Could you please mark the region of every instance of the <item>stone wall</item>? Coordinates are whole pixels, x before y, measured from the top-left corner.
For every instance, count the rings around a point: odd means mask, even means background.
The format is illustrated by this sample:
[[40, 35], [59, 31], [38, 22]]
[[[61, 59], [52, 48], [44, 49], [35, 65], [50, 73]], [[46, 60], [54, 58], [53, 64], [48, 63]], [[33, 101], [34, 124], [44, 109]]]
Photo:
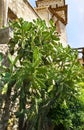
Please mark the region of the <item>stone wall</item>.
[[67, 46], [67, 40], [66, 27], [63, 23], [59, 21], [60, 27], [60, 41], [63, 45], [64, 47]]
[[39, 7], [41, 8], [37, 7], [39, 8], [35, 8], [37, 12], [41, 18], [41, 19], [46, 21], [47, 26], [49, 26], [49, 22], [51, 15], [50, 17], [49, 11], [47, 7]]
[[12, 11], [17, 17], [18, 18], [22, 17], [23, 19], [30, 22], [31, 21], [33, 21], [33, 19], [37, 19], [39, 16], [38, 15], [33, 8], [29, 3], [27, 0], [17, 0], [19, 1], [15, 0], [9, 0], [9, 7]]
[[41, 7], [44, 6], [49, 6], [53, 4], [53, 6], [57, 7], [56, 6], [56, 5], [61, 6], [65, 5], [64, 4], [64, 0], [43, 0], [41, 1], [39, 0], [36, 1], [37, 6]]

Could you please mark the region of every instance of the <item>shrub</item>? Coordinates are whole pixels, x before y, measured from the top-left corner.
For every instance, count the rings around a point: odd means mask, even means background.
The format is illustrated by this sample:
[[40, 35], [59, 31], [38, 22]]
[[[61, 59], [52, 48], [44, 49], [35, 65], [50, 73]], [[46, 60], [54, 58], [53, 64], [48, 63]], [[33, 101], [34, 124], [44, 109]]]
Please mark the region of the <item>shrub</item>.
[[12, 96], [10, 93], [11, 101], [14, 108], [17, 101], [17, 108], [15, 114], [16, 116], [19, 120], [19, 129], [22, 130], [40, 130], [44, 129], [45, 130], [49, 129], [50, 125], [54, 129], [60, 126], [64, 127], [64, 129], [81, 130], [83, 130], [82, 129], [84, 125], [84, 88], [80, 85], [84, 80], [84, 75], [82, 67], [78, 61], [77, 60], [77, 52], [72, 50], [69, 46], [68, 46], [64, 48], [60, 42], [60, 40], [56, 31], [56, 27], [54, 25], [52, 21], [50, 21], [50, 27], [47, 27], [45, 21], [44, 21], [37, 19], [36, 21], [30, 22], [25, 21], [21, 19], [17, 20], [19, 21], [14, 21], [11, 25], [14, 31], [14, 36], [8, 44], [9, 48], [8, 58], [9, 62], [9, 67], [4, 67], [0, 66], [3, 68], [1, 72], [1, 78], [4, 82], [4, 86], [2, 88], [2, 95], [3, 93], [7, 94], [10, 88], [12, 92], [13, 90]]

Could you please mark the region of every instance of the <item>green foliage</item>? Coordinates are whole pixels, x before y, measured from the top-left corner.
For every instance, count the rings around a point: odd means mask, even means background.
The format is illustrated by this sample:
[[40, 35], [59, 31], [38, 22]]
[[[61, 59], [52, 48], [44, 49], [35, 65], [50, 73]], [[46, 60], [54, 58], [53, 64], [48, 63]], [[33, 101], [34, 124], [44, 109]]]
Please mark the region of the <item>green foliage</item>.
[[43, 128], [46, 130], [46, 124], [48, 124], [49, 120], [53, 126], [57, 126], [61, 124], [67, 129], [77, 130], [81, 130], [84, 125], [84, 87], [80, 84], [84, 84], [84, 75], [82, 67], [77, 60], [77, 52], [73, 51], [68, 45], [65, 49], [61, 44], [54, 25], [51, 20], [49, 29], [46, 25], [45, 21], [40, 20], [38, 19], [32, 23], [31, 22], [23, 21], [22, 19], [18, 19], [20, 20], [13, 22], [11, 26], [14, 30], [14, 38], [8, 43], [9, 49], [8, 59], [9, 61], [9, 67], [5, 66], [2, 72], [1, 78], [4, 82], [4, 85], [2, 90], [2, 94], [6, 93], [7, 89], [7, 87], [9, 87], [13, 88], [14, 93], [11, 97], [12, 102], [13, 100], [13, 105], [15, 105], [15, 101], [19, 98], [18, 110], [15, 114], [20, 121], [22, 121], [22, 126], [23, 128], [26, 123], [26, 127], [30, 130], [42, 130]]

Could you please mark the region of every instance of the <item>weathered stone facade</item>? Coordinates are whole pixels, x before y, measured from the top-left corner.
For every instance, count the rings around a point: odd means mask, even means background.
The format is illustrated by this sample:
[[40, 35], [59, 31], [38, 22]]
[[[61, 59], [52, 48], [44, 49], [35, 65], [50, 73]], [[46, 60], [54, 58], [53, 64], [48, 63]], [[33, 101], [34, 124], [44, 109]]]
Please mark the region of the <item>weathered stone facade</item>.
[[[41, 18], [41, 19], [45, 20], [48, 26], [49, 26], [49, 20], [52, 19], [53, 19], [54, 22], [56, 26], [58, 32], [60, 36], [61, 41], [65, 47], [67, 44], [66, 30], [67, 18], [67, 6], [65, 4], [65, 0], [37, 0], [36, 3], [36, 8], [34, 9], [30, 4], [28, 1], [29, 0], [17, 0], [19, 1], [13, 0], [4, 0], [3, 3], [4, 7], [3, 5], [4, 14], [2, 15], [4, 15], [3, 19], [5, 19], [5, 23], [1, 24], [4, 25], [6, 25], [7, 19], [8, 21], [11, 20], [16, 19], [21, 17], [25, 20], [31, 22], [29, 21], [33, 21], [33, 19]], [[8, 7], [8, 11], [7, 9]]]
[[35, 8], [37, 12], [41, 18], [41, 19], [45, 20], [48, 26], [49, 26], [49, 20], [52, 19], [53, 19], [54, 22], [56, 26], [58, 32], [60, 36], [60, 39], [62, 40], [60, 40], [63, 44], [65, 47], [67, 44], [67, 40], [66, 31], [67, 17], [67, 5], [65, 5], [65, 0], [37, 0], [36, 3], [37, 7]]
[[53, 5], [54, 8], [57, 4], [59, 6], [63, 6], [65, 4], [65, 0], [37, 0], [36, 3], [37, 7], [48, 6]]
[[[31, 22], [29, 21], [33, 21], [33, 19], [35, 19], [39, 18], [38, 14], [36, 12], [33, 8], [29, 3], [27, 0], [17, 0], [19, 1], [15, 0], [4, 0], [1, 4], [0, 6], [2, 6], [1, 11], [0, 9], [1, 13], [0, 11], [3, 21], [2, 19], [2, 24], [0, 21], [1, 28], [4, 26], [8, 26], [7, 23], [9, 20], [13, 20], [21, 17], [25, 20]], [[4, 28], [6, 29], [1, 29], [0, 32], [0, 52], [3, 52], [5, 54], [7, 50], [7, 44], [6, 44], [9, 40], [11, 36], [8, 36], [11, 34], [11, 30], [8, 28]], [[7, 9], [8, 7], [8, 11]]]
[[[22, 17], [24, 20], [31, 22], [29, 21], [33, 21], [33, 19], [37, 19], [39, 17], [35, 10], [33, 8], [29, 3], [27, 0], [17, 0], [19, 1], [15, 0], [9, 0], [9, 8], [11, 11], [12, 12], [16, 15], [17, 19], [18, 18]], [[9, 13], [9, 15], [10, 15], [10, 14]]]

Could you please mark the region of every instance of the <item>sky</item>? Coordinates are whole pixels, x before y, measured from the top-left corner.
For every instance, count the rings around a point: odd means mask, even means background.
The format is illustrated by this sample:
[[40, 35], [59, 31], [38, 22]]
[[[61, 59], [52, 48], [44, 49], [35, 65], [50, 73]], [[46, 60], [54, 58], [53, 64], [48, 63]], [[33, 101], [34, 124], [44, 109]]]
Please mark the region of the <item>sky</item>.
[[[73, 48], [82, 47], [84, 47], [84, 0], [66, 0], [66, 4], [68, 4], [68, 23], [66, 27], [67, 35], [68, 44]], [[35, 7], [35, 0], [30, 0], [28, 1], [32, 4], [31, 5]]]

